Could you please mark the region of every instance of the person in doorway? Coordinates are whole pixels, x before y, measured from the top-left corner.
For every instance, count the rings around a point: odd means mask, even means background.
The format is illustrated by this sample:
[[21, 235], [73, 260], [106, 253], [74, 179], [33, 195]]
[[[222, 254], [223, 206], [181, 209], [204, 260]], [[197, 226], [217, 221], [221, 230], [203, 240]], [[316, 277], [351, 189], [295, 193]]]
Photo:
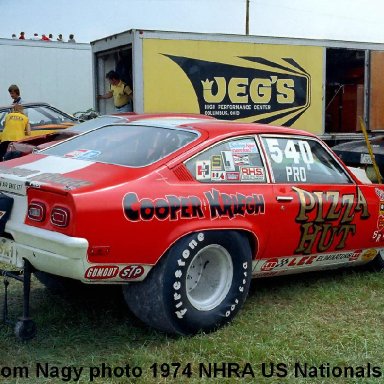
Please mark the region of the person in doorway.
[[97, 98], [100, 99], [108, 99], [113, 97], [116, 112], [132, 112], [132, 103], [133, 93], [130, 87], [125, 83], [121, 79], [119, 75], [116, 71], [111, 71], [106, 74], [106, 78], [107, 78], [110, 84], [110, 91], [102, 95], [98, 95]]
[[18, 86], [14, 84], [13, 84], [9, 86], [8, 91], [10, 95], [13, 100], [12, 104], [21, 104], [22, 102], [22, 100], [20, 94], [20, 90]]
[[31, 134], [30, 126], [28, 117], [24, 113], [23, 108], [20, 104], [15, 104], [11, 112], [7, 114], [5, 118], [4, 129], [2, 133], [1, 141], [0, 146], [0, 160], [2, 161], [5, 154], [7, 150], [8, 146], [11, 142], [20, 140]]

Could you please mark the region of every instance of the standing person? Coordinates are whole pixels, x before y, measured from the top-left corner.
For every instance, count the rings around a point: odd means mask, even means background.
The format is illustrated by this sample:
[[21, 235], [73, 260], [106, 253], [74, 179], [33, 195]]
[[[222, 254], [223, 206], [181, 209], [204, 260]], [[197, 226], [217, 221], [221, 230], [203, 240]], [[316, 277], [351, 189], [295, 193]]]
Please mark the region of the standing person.
[[39, 33], [34, 33], [33, 37], [30, 39], [35, 40], [40, 40], [38, 34]]
[[57, 38], [58, 43], [59, 42], [63, 42], [63, 38], [62, 34], [59, 34]]
[[28, 117], [24, 114], [22, 105], [15, 104], [11, 112], [7, 114], [5, 118], [4, 129], [2, 133], [1, 141], [0, 146], [0, 161], [2, 161], [7, 149], [10, 142], [17, 141], [22, 139], [31, 134], [30, 126]]
[[13, 84], [9, 86], [8, 91], [10, 95], [13, 100], [12, 104], [21, 104], [22, 102], [22, 100], [20, 94], [20, 90], [18, 86], [14, 84]]
[[41, 40], [46, 41], [50, 41], [50, 39], [44, 34], [42, 34], [42, 36]]
[[70, 34], [69, 36], [68, 43], [76, 43], [76, 40], [74, 38], [74, 34]]
[[24, 41], [25, 37], [25, 32], [20, 32], [20, 34], [19, 39], [23, 39]]
[[108, 99], [113, 97], [114, 101], [115, 108], [117, 112], [132, 112], [132, 103], [133, 93], [130, 87], [121, 80], [119, 75], [116, 71], [111, 71], [106, 74], [106, 78], [107, 78], [110, 84], [110, 91], [103, 95], [98, 95], [97, 98], [100, 99]]
[[12, 34], [12, 39], [17, 39], [17, 38], [16, 34]]

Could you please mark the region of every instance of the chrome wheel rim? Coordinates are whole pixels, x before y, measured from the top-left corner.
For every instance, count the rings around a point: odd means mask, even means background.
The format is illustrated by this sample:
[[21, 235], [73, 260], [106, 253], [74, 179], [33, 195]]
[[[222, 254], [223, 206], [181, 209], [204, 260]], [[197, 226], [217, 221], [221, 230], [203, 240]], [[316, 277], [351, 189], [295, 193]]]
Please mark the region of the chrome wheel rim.
[[218, 306], [224, 299], [227, 295], [231, 286], [233, 278], [233, 265], [231, 257], [227, 250], [223, 247], [219, 245], [208, 245], [197, 253], [192, 260], [188, 268], [186, 278], [186, 286], [187, 296], [192, 306], [199, 310], [206, 311], [210, 310]]

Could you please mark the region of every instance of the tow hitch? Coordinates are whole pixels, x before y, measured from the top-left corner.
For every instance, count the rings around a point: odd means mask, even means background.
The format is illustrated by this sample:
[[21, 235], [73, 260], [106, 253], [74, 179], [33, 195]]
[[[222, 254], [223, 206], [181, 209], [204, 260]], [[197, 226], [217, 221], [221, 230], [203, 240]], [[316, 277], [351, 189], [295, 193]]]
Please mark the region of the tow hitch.
[[[0, 269], [0, 273], [4, 278], [4, 291], [3, 316], [2, 320], [4, 324], [10, 325], [14, 325], [14, 330], [16, 337], [23, 341], [32, 339], [36, 334], [36, 326], [33, 320], [29, 317], [30, 307], [30, 294], [31, 276], [33, 268], [28, 260], [24, 260], [24, 266], [23, 270], [15, 271], [9, 271]], [[14, 279], [23, 283], [23, 315], [15, 322], [11, 321], [8, 316], [8, 288], [10, 279]]]

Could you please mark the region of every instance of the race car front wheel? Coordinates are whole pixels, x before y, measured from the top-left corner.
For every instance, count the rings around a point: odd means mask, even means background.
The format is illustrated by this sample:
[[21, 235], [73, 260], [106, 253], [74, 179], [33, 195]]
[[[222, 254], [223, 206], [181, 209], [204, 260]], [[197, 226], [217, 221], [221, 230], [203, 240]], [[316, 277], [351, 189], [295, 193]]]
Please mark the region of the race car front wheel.
[[200, 331], [209, 332], [229, 322], [235, 315], [243, 304], [247, 295], [251, 278], [251, 269], [252, 255], [248, 239], [244, 234], [234, 231], [206, 231], [189, 235], [177, 242], [160, 261], [143, 282], [123, 286], [124, 297], [131, 311], [145, 323], [162, 331], [186, 335], [195, 333]]

